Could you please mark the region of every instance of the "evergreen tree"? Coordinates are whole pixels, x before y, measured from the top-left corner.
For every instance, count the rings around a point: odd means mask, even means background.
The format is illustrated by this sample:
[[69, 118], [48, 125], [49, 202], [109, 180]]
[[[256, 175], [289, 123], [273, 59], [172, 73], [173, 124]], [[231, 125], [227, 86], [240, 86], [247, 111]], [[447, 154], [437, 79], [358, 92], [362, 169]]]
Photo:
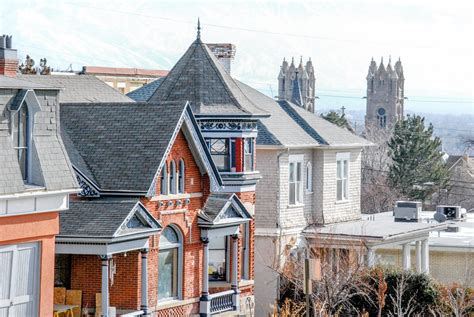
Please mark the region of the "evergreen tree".
[[331, 110], [326, 114], [321, 114], [321, 117], [330, 122], [337, 125], [338, 126], [347, 129], [352, 132], [354, 132], [352, 128], [346, 118], [343, 110], [340, 114], [338, 111]]
[[391, 138], [388, 144], [391, 161], [389, 169], [389, 185], [410, 199], [414, 199], [423, 201], [436, 190], [445, 187], [449, 176], [448, 171], [442, 158], [441, 147], [441, 140], [437, 137], [433, 137], [433, 128], [432, 124], [425, 128], [424, 118], [417, 116], [412, 116], [408, 115], [406, 119], [400, 121], [396, 124]]

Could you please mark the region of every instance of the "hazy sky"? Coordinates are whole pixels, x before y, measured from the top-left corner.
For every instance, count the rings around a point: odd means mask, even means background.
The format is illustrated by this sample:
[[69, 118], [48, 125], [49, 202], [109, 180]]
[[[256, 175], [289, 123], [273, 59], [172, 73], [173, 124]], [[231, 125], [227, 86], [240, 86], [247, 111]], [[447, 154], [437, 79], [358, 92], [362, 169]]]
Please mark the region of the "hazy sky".
[[382, 55], [387, 63], [390, 54], [393, 62], [401, 56], [406, 78], [407, 111], [474, 114], [473, 96], [474, 82], [473, 78], [474, 28], [473, 21], [474, 1], [389, 0], [265, 1], [145, 1], [141, 0], [107, 1], [62, 1], [2, 0], [0, 7], [0, 33], [13, 34], [13, 42], [22, 59], [28, 53], [36, 60], [46, 56], [51, 67], [66, 69], [71, 63], [76, 70], [85, 65], [170, 69], [196, 37], [196, 22], [198, 15], [202, 23], [202, 39], [206, 42], [230, 42], [238, 46], [232, 75], [269, 95], [277, 93], [277, 75], [283, 57], [307, 60], [310, 56], [315, 66], [317, 79], [318, 108], [326, 108], [344, 106], [349, 109], [365, 109], [365, 77], [372, 56], [379, 62]]

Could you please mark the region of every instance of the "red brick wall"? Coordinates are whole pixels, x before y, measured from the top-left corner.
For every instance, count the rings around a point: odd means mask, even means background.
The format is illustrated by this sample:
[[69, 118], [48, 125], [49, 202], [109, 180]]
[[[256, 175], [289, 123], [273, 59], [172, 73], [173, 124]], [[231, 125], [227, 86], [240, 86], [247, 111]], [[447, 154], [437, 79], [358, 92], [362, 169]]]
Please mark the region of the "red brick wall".
[[243, 155], [244, 157], [243, 150], [244, 152], [243, 145], [243, 139], [241, 138], [236, 138], [235, 141], [235, 159], [234, 157], [236, 164], [236, 172], [242, 172], [243, 170]]
[[0, 75], [3, 75], [11, 77], [15, 77], [16, 75], [17, 70], [18, 66], [18, 60], [10, 60], [0, 59]]

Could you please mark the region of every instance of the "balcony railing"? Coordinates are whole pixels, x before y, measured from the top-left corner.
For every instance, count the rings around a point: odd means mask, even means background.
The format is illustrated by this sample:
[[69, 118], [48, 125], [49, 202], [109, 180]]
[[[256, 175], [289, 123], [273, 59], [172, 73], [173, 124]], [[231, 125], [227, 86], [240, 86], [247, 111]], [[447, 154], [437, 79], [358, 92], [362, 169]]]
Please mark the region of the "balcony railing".
[[209, 295], [210, 301], [210, 310], [211, 314], [234, 310], [233, 309], [233, 297], [234, 291], [232, 290], [228, 290], [230, 291], [226, 291]]

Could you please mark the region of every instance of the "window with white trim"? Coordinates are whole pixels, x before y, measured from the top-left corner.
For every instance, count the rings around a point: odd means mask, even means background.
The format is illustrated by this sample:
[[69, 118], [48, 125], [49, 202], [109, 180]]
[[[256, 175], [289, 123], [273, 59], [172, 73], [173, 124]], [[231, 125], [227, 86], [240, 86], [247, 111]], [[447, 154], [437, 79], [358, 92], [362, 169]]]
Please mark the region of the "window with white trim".
[[178, 231], [172, 226], [168, 226], [161, 233], [159, 242], [158, 289], [158, 299], [159, 301], [179, 298], [180, 290], [181, 271], [182, 263], [182, 240]]
[[303, 155], [296, 155], [294, 156], [290, 156], [289, 169], [289, 205], [303, 204], [303, 186], [302, 175]]
[[245, 138], [244, 141], [244, 171], [253, 171], [254, 169], [254, 139], [252, 138]]
[[336, 164], [337, 168], [336, 172], [337, 190], [336, 197], [337, 201], [348, 200], [348, 189], [349, 183], [348, 185], [349, 162], [349, 153], [337, 153], [336, 158]]
[[306, 191], [311, 192], [313, 191], [312, 176], [312, 166], [311, 162], [308, 162], [306, 166]]
[[206, 141], [208, 145], [212, 158], [215, 164], [219, 171], [223, 171], [225, 172], [230, 171], [231, 161], [229, 139], [207, 139]]

